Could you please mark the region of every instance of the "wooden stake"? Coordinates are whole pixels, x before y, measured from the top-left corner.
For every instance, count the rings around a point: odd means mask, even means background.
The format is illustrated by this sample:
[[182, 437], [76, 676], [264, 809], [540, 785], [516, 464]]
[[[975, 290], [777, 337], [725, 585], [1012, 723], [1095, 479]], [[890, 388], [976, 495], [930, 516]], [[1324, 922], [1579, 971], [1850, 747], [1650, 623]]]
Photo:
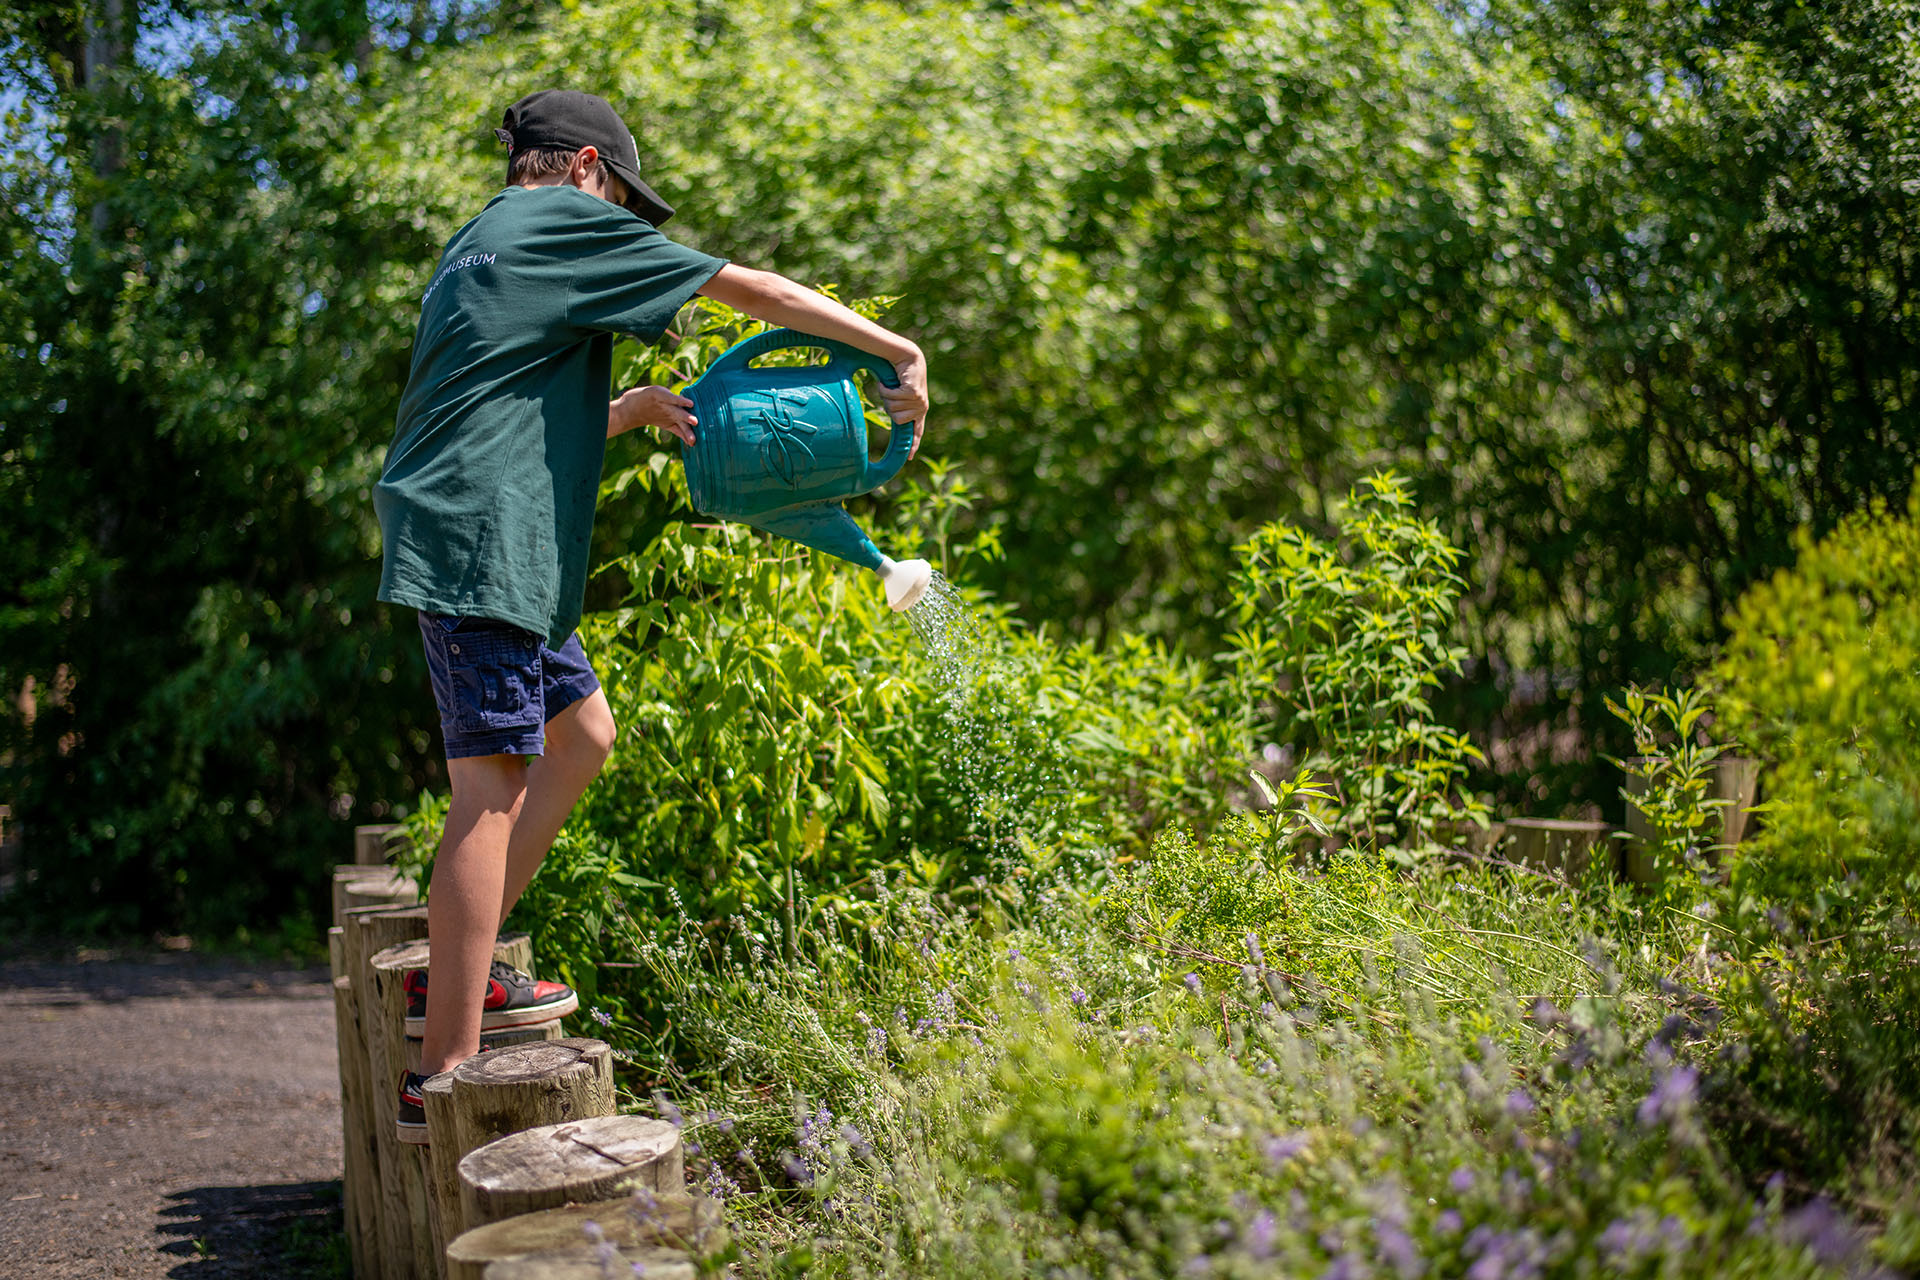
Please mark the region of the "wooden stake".
[[1570, 882], [1582, 877], [1596, 855], [1613, 866], [1613, 852], [1610, 840], [1613, 829], [1608, 823], [1582, 820], [1530, 818], [1507, 819], [1505, 834], [1511, 842], [1510, 860], [1556, 873]]
[[[685, 1190], [683, 1147], [678, 1127], [664, 1121], [635, 1116], [605, 1116], [542, 1126], [513, 1133], [471, 1151], [458, 1163], [463, 1221], [474, 1226], [565, 1204], [615, 1199], [643, 1189], [653, 1194]], [[460, 1105], [459, 1077], [456, 1072], [455, 1107]]]
[[[661, 1266], [687, 1261], [687, 1251], [715, 1252], [727, 1242], [716, 1201], [686, 1194], [663, 1194], [648, 1203], [631, 1200], [568, 1205], [476, 1227], [453, 1240], [448, 1247], [448, 1280], [486, 1280], [490, 1266], [552, 1254], [572, 1255], [589, 1243], [585, 1224], [592, 1221], [615, 1248], [638, 1250], [651, 1247], [662, 1252]], [[628, 1260], [646, 1261], [650, 1278], [655, 1274], [653, 1261], [643, 1254]]]
[[[484, 1053], [521, 1044], [558, 1040], [564, 1037], [564, 1030], [560, 1018], [538, 1025], [482, 1033], [480, 1040], [480, 1051]], [[405, 1045], [406, 1069], [418, 1073], [421, 1069], [422, 1039], [408, 1035]]]
[[453, 1092], [457, 1121], [454, 1138], [462, 1156], [502, 1136], [545, 1125], [611, 1115], [615, 1109], [611, 1049], [603, 1042], [595, 1039], [571, 1038], [508, 1048], [469, 1059], [454, 1070]]
[[368, 1098], [367, 1059], [360, 1027], [358, 1008], [350, 977], [340, 974], [332, 982], [336, 1019], [336, 1037], [342, 1101], [343, 1170], [343, 1214], [354, 1280], [382, 1280], [384, 1273], [380, 1263], [378, 1213], [374, 1199], [378, 1178], [373, 1136], [368, 1130]]
[[356, 826], [354, 832], [355, 862], [361, 865], [380, 865], [388, 862], [394, 847], [398, 842], [399, 824], [369, 824]]

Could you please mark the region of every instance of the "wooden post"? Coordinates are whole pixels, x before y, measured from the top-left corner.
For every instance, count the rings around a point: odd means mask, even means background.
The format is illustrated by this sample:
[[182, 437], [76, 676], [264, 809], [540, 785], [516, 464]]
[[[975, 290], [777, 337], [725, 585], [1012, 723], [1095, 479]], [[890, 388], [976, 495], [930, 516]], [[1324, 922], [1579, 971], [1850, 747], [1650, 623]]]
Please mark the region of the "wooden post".
[[332, 885], [335, 921], [341, 921], [346, 910], [368, 906], [404, 906], [417, 904], [419, 900], [418, 888], [413, 882], [396, 872], [384, 869], [370, 869], [357, 876], [337, 876]]
[[1760, 775], [1760, 760], [1742, 757], [1723, 756], [1716, 759], [1712, 792], [1713, 798], [1727, 802], [1721, 810], [1722, 822], [1721, 843], [1724, 848], [1731, 848], [1743, 840], [1752, 816], [1752, 809], [1758, 798]]
[[[1761, 762], [1750, 758], [1723, 756], [1715, 759], [1708, 799], [1724, 801], [1720, 811], [1718, 844], [1701, 851], [1709, 863], [1717, 863], [1725, 850], [1739, 844], [1745, 836], [1757, 797]], [[1637, 884], [1652, 884], [1655, 879], [1655, 868], [1647, 846], [1654, 834], [1650, 821], [1632, 799], [1646, 792], [1650, 767], [1658, 761], [1647, 757], [1633, 757], [1624, 761], [1627, 798], [1626, 825], [1629, 836], [1624, 852], [1623, 868], [1626, 878]]]
[[[453, 1240], [447, 1250], [449, 1280], [486, 1280], [490, 1267], [543, 1255], [569, 1254], [588, 1245], [587, 1222], [594, 1223], [608, 1242], [623, 1250], [653, 1249], [713, 1253], [727, 1242], [716, 1201], [683, 1193], [658, 1195], [649, 1202], [619, 1201], [568, 1205], [476, 1227]], [[642, 1254], [632, 1260], [646, 1261], [650, 1278], [655, 1275], [653, 1262]], [[678, 1259], [662, 1258], [662, 1263], [686, 1260], [685, 1252]]]
[[[635, 1116], [607, 1115], [542, 1126], [510, 1134], [467, 1153], [458, 1164], [463, 1223], [474, 1226], [566, 1204], [611, 1200], [643, 1190], [654, 1194], [685, 1191], [684, 1158], [679, 1128], [664, 1121]], [[459, 1107], [459, 1083], [456, 1075], [455, 1098]]]
[[1613, 866], [1610, 839], [1613, 829], [1608, 823], [1594, 821], [1521, 817], [1506, 820], [1505, 834], [1510, 842], [1511, 861], [1557, 873], [1571, 883], [1583, 876], [1597, 854], [1609, 866]]
[[[447, 1277], [447, 1246], [461, 1231], [457, 1166], [462, 1152], [457, 1147], [453, 1138], [457, 1125], [453, 1102], [453, 1070], [431, 1076], [423, 1087], [423, 1103], [430, 1140], [427, 1148], [430, 1219], [433, 1230], [438, 1275], [443, 1280]], [[435, 1135], [443, 1135], [439, 1141], [432, 1140]]]
[[385, 1273], [380, 1265], [378, 1211], [374, 1199], [378, 1179], [373, 1134], [368, 1130], [369, 1090], [366, 1054], [360, 1026], [359, 1013], [351, 978], [342, 972], [332, 982], [336, 1019], [336, 1041], [342, 1100], [343, 1170], [342, 1202], [354, 1280], [381, 1280]]
[[454, 1070], [453, 1093], [457, 1122], [453, 1140], [463, 1155], [501, 1136], [559, 1122], [611, 1115], [615, 1109], [611, 1049], [602, 1041], [583, 1038], [571, 1038], [508, 1048], [466, 1060]]
[[[393, 936], [397, 941], [366, 956], [363, 962], [366, 986], [360, 1006], [368, 1077], [372, 1082], [370, 1116], [378, 1154], [375, 1179], [381, 1245], [390, 1275], [424, 1280], [438, 1274], [444, 1238], [458, 1232], [444, 1232], [437, 1246], [431, 1195], [432, 1163], [420, 1147], [399, 1141], [394, 1122], [394, 1091], [409, 1053], [405, 1027], [405, 974], [430, 968], [430, 948], [425, 938], [425, 907], [349, 915], [358, 931], [358, 947], [363, 949]], [[493, 958], [527, 970], [531, 965], [531, 938], [523, 932], [500, 936]], [[415, 1064], [419, 1061], [417, 1042], [411, 1050]]]
[[[563, 1038], [564, 1032], [560, 1019], [538, 1025], [482, 1032], [480, 1040], [480, 1052], [485, 1053], [522, 1044], [557, 1040]], [[421, 1069], [421, 1054], [422, 1040], [418, 1037], [408, 1036], [405, 1043], [406, 1069], [418, 1073]]]
[[534, 1254], [488, 1263], [482, 1273], [486, 1280], [603, 1280], [610, 1274], [617, 1276], [641, 1274], [630, 1269], [637, 1264], [644, 1267], [646, 1280], [696, 1280], [700, 1272], [684, 1252], [659, 1248], [619, 1248], [615, 1247], [604, 1264], [599, 1252], [592, 1248]]
[[369, 824], [355, 826], [354, 833], [355, 863], [365, 866], [386, 864], [389, 860], [394, 846], [398, 843], [400, 828], [398, 824]]
[[379, 1125], [383, 1144], [379, 1190], [385, 1210], [382, 1239], [387, 1256], [406, 1280], [429, 1280], [437, 1274], [424, 1164], [413, 1144], [400, 1142], [394, 1123], [392, 1097], [404, 1065], [405, 977], [411, 971], [428, 967], [430, 949], [423, 939], [384, 948], [369, 959], [371, 1015], [367, 1027], [367, 1045], [371, 1079], [384, 1083], [378, 1095], [390, 1101]]

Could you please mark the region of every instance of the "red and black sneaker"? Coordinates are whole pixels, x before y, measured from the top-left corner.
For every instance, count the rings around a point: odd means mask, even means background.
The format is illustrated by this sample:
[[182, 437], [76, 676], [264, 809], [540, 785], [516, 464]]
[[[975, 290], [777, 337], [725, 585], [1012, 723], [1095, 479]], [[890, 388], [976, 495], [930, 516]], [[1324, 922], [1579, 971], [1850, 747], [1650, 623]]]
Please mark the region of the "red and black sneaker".
[[397, 1134], [400, 1142], [424, 1146], [429, 1141], [421, 1089], [429, 1076], [411, 1071], [403, 1071], [398, 1089]]
[[[577, 993], [563, 983], [538, 980], [498, 960], [491, 965], [482, 1013], [482, 1032], [548, 1023], [578, 1009]], [[407, 1001], [405, 1031], [408, 1036], [424, 1036], [428, 979], [428, 971], [408, 971], [403, 985]]]

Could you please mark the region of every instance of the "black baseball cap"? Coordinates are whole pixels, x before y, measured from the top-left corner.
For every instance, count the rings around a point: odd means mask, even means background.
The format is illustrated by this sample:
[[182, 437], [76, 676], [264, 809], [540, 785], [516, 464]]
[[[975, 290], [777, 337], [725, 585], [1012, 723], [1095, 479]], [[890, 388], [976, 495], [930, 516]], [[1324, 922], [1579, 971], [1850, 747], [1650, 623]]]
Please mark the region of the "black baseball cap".
[[675, 211], [639, 177], [637, 149], [633, 136], [609, 103], [596, 95], [573, 90], [543, 90], [525, 96], [505, 109], [500, 133], [515, 153], [525, 147], [558, 147], [576, 150], [592, 145], [629, 190], [626, 207], [657, 227], [671, 217]]

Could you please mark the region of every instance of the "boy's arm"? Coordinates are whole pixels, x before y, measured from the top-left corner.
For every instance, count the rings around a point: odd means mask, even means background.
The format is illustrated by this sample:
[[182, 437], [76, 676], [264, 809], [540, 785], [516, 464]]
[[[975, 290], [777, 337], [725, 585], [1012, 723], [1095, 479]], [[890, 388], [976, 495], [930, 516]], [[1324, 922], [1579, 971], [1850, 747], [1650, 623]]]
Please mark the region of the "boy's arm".
[[878, 393], [893, 421], [913, 424], [913, 452], [917, 452], [929, 406], [924, 355], [916, 344], [819, 293], [778, 274], [729, 264], [723, 267], [697, 292], [764, 322], [798, 330], [809, 335], [841, 341], [892, 363], [901, 383], [897, 388], [878, 387]]

